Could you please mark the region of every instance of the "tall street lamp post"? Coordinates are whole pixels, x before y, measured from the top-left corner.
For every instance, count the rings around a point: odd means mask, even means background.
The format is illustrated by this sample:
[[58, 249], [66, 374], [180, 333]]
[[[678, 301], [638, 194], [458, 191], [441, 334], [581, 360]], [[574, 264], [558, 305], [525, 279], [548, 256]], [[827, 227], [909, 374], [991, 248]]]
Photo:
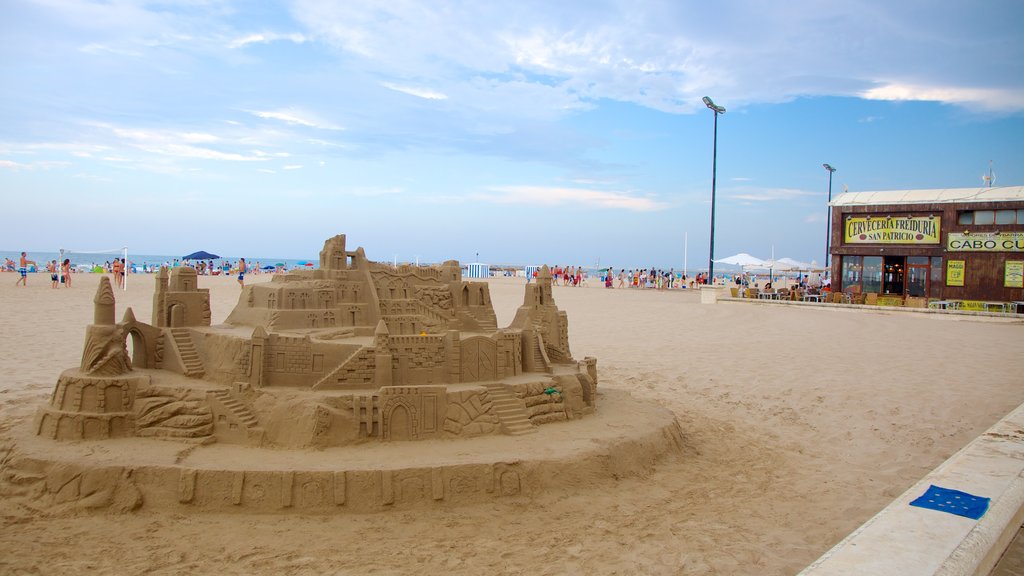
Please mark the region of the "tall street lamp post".
[[826, 245], [825, 252], [825, 268], [829, 267], [830, 246], [831, 230], [831, 208], [830, 204], [831, 200], [832, 178], [833, 173], [838, 170], [826, 162], [823, 166], [829, 173], [828, 198], [827, 211]]
[[713, 283], [713, 264], [714, 250], [715, 228], [715, 206], [716, 184], [717, 160], [717, 118], [719, 114], [723, 114], [727, 111], [724, 107], [716, 105], [709, 97], [705, 96], [702, 100], [707, 107], [714, 112], [713, 164], [713, 171], [711, 209], [710, 244], [708, 274], [707, 284]]

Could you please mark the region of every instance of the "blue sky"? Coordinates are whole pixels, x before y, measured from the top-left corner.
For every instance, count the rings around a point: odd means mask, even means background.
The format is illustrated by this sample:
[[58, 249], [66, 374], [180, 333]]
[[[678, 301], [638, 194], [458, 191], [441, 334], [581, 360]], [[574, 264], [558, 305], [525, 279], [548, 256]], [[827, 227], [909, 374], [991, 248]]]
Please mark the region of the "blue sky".
[[976, 187], [992, 161], [997, 185], [1024, 185], [1024, 4], [1017, 1], [688, 2], [684, 1], [447, 2], [297, 0], [292, 2], [5, 0], [0, 27], [0, 246], [4, 250], [106, 249], [126, 245], [135, 253], [174, 254], [203, 249], [234, 257], [314, 257], [325, 238], [343, 232], [375, 260], [474, 261], [563, 264], [682, 267], [686, 235], [690, 269], [707, 266], [714, 116], [700, 101], [706, 94], [728, 110], [718, 121], [716, 258], [740, 252], [823, 261], [828, 176], [821, 163], [836, 166], [832, 191]]

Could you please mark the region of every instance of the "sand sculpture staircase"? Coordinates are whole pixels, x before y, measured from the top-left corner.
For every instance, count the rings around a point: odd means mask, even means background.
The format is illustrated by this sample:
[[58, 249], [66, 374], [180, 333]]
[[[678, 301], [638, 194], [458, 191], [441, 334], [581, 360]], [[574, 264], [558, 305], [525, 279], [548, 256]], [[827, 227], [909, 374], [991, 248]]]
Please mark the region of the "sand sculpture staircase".
[[213, 401], [219, 403], [230, 415], [234, 419], [236, 424], [242, 428], [242, 431], [247, 439], [258, 444], [262, 441], [264, 431], [255, 415], [248, 407], [238, 400], [227, 390], [220, 389], [210, 392], [209, 395]]
[[204, 374], [204, 368], [200, 357], [195, 347], [191, 337], [190, 332], [187, 328], [170, 328], [170, 333], [173, 339], [183, 366], [184, 374], [191, 378], [201, 378]]
[[492, 310], [483, 306], [466, 306], [461, 309], [458, 314], [465, 320], [470, 320], [476, 323], [480, 332], [485, 333], [492, 333], [497, 331], [497, 323], [496, 316]]
[[533, 366], [540, 368], [543, 368], [543, 371], [549, 373], [552, 371], [551, 366], [551, 362], [546, 350], [546, 347], [542, 335], [538, 329], [536, 332], [536, 344], [530, 352], [533, 356]]
[[491, 333], [497, 331], [497, 322], [495, 316], [481, 318], [477, 317], [481, 331], [485, 333]]
[[361, 347], [355, 349], [336, 367], [329, 372], [312, 386], [313, 390], [329, 389], [340, 386], [346, 379], [349, 374], [359, 369], [352, 364], [358, 364], [360, 360], [365, 360], [367, 356], [374, 354], [374, 347]]
[[494, 411], [501, 423], [501, 428], [504, 433], [510, 435], [522, 435], [536, 432], [536, 427], [528, 418], [525, 402], [505, 386], [499, 383], [489, 383], [485, 384], [488, 391], [488, 398], [492, 402]]

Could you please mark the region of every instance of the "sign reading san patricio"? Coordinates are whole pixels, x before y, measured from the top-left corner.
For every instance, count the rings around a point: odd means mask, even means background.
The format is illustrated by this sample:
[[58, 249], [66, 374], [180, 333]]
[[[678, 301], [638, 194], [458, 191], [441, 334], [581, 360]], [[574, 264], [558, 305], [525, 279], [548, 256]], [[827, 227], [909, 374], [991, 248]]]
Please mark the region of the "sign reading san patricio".
[[871, 244], [939, 244], [940, 226], [941, 218], [937, 216], [931, 217], [903, 217], [870, 216], [866, 217], [849, 217], [845, 223], [845, 237], [844, 242], [848, 244], [862, 243]]

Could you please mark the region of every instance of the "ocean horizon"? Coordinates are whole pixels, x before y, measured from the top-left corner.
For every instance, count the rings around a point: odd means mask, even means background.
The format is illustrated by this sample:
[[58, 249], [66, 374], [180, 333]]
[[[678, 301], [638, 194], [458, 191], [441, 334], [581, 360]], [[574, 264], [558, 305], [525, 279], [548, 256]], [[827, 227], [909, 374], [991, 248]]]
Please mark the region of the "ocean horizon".
[[[109, 251], [74, 251], [66, 250], [63, 257], [71, 260], [71, 265], [80, 271], [87, 271], [97, 266], [102, 266], [113, 259], [122, 257], [123, 252], [119, 250]], [[165, 254], [133, 254], [129, 249], [127, 261], [135, 267], [134, 272], [141, 273], [145, 270], [154, 271], [163, 265], [172, 266], [175, 260], [182, 264], [183, 260], [180, 256]], [[252, 270], [258, 263], [260, 268], [271, 266], [287, 269], [304, 268], [306, 262], [312, 262], [314, 267], [319, 267], [319, 255], [313, 257], [301, 258], [260, 257], [243, 256]], [[37, 262], [40, 271], [45, 270], [46, 263], [52, 260], [61, 260], [61, 254], [57, 251], [39, 251], [25, 250], [28, 259]], [[486, 263], [491, 269], [508, 270], [524, 270], [528, 266], [541, 265], [537, 264]], [[381, 263], [393, 263], [401, 265], [421, 265], [426, 266], [440, 264], [440, 262], [422, 262], [374, 260]], [[0, 257], [9, 258], [17, 264], [21, 250], [0, 250]], [[215, 267], [227, 262], [236, 264], [240, 256], [225, 256], [214, 260]], [[581, 266], [592, 278], [600, 271], [605, 270], [608, 266]], [[731, 277], [740, 270], [720, 269], [716, 265], [716, 273]], [[616, 275], [620, 269], [630, 270], [648, 269], [644, 266], [626, 267], [615, 266]], [[706, 271], [706, 269], [694, 268], [684, 272], [689, 276]], [[683, 273], [683, 269], [672, 269], [675, 274]], [[460, 266], [464, 268], [470, 263], [460, 261]]]

